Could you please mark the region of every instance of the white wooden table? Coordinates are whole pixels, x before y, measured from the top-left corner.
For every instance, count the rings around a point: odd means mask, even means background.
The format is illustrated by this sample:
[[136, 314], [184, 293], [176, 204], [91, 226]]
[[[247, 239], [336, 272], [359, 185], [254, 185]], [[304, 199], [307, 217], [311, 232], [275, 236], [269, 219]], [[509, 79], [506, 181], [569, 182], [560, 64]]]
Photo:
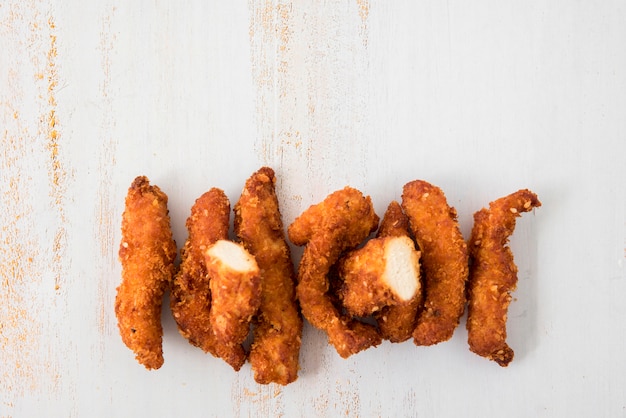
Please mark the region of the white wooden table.
[[[545, 2], [467, 1], [180, 1], [3, 1], [0, 8], [0, 417], [263, 416], [424, 416], [429, 417], [626, 416], [626, 4], [622, 1]], [[506, 370], [468, 351], [464, 320], [451, 341], [432, 347], [387, 343], [344, 360], [327, 343], [324, 333], [305, 325], [299, 379], [288, 387], [256, 385], [248, 364], [237, 374], [224, 363], [191, 346], [179, 334], [168, 310], [163, 311], [165, 365], [150, 373], [137, 363], [119, 337], [112, 305], [121, 274], [117, 256], [124, 196], [134, 176], [145, 174], [168, 194], [175, 238], [180, 246], [186, 238], [185, 221], [194, 200], [212, 186], [223, 188], [234, 203], [246, 178], [263, 164], [274, 168], [285, 225], [334, 190], [350, 185], [371, 195], [379, 215], [410, 179], [425, 179], [441, 187], [457, 210], [463, 234], [468, 237], [474, 212], [494, 199], [524, 187], [537, 192], [544, 206], [520, 219], [511, 243], [519, 269], [519, 285], [509, 312], [509, 341], [517, 356]]]

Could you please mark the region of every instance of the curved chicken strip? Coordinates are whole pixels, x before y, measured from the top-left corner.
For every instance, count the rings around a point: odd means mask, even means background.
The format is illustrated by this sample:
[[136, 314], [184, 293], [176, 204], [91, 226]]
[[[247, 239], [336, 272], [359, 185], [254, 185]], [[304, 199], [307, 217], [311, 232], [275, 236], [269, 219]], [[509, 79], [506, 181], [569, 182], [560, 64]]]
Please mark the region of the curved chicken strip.
[[295, 298], [295, 273], [289, 246], [286, 241], [275, 189], [276, 178], [273, 169], [264, 166], [251, 176], [246, 183], [239, 201], [235, 206], [235, 232], [246, 248], [255, 258], [262, 273], [262, 293], [260, 309], [254, 322], [254, 338], [249, 357], [254, 374], [255, 381], [262, 384], [275, 383], [286, 385], [297, 379], [302, 329], [303, 324]]
[[356, 247], [377, 227], [379, 219], [374, 211], [371, 200], [356, 189], [347, 187], [329, 195], [324, 201], [307, 209], [288, 228], [289, 239], [296, 245], [306, 245], [298, 270], [298, 283], [296, 291], [304, 317], [315, 327], [326, 331], [330, 342], [341, 357], [346, 358], [369, 347], [379, 345], [382, 339], [375, 327], [358, 321], [344, 315], [335, 307], [329, 293], [329, 270], [345, 250]]
[[122, 221], [122, 238], [119, 250], [119, 257], [122, 267], [122, 281], [117, 290], [115, 302], [115, 311], [122, 340], [136, 355], [136, 359], [148, 369], [158, 369], [163, 365], [161, 310], [164, 293], [168, 289], [175, 270], [174, 262], [177, 252], [177, 248], [172, 236], [167, 206], [168, 197], [156, 186], [151, 186], [146, 176], [139, 176], [133, 182], [128, 191]]
[[490, 203], [489, 209], [482, 209], [474, 214], [475, 221], [469, 242], [471, 261], [470, 276], [468, 288], [469, 301], [467, 327], [470, 350], [479, 355], [495, 361], [501, 366], [505, 367], [513, 360], [514, 352], [506, 343], [506, 324], [508, 307], [511, 299], [510, 293], [515, 289], [517, 282], [517, 270], [511, 250], [507, 245], [508, 240], [515, 228], [516, 219], [523, 212], [527, 212], [541, 205], [536, 195], [531, 191], [524, 189]]
[[406, 184], [403, 189], [402, 206], [410, 222], [410, 226], [420, 250], [423, 275], [424, 304], [417, 320], [417, 325], [413, 333], [415, 345], [432, 345], [450, 339], [464, 311], [465, 303], [465, 287], [468, 275], [468, 256], [467, 245], [460, 231], [455, 210], [448, 205], [444, 194], [439, 188], [421, 180], [416, 180]]
[[242, 346], [230, 346], [220, 343], [216, 338], [209, 320], [211, 304], [210, 278], [207, 271], [205, 259], [205, 253], [208, 248], [220, 239], [228, 239], [230, 212], [230, 204], [227, 197], [221, 189], [213, 188], [197, 199], [191, 209], [191, 213], [186, 222], [189, 237], [181, 251], [181, 263], [180, 270], [173, 282], [170, 299], [170, 307], [180, 332], [190, 343], [215, 356], [224, 359], [234, 370], [239, 370], [246, 360], [246, 354]]
[[[377, 321], [382, 337], [392, 342], [398, 343], [408, 340], [411, 336], [415, 328], [418, 311], [423, 299], [423, 294], [420, 281], [419, 286], [414, 296], [410, 300], [406, 301], [382, 308], [380, 312], [374, 313], [374, 317]], [[377, 235], [379, 237], [410, 237], [408, 217], [403, 212], [401, 206], [397, 201], [392, 201], [388, 207], [380, 226]], [[416, 256], [421, 257], [421, 253], [418, 251]]]

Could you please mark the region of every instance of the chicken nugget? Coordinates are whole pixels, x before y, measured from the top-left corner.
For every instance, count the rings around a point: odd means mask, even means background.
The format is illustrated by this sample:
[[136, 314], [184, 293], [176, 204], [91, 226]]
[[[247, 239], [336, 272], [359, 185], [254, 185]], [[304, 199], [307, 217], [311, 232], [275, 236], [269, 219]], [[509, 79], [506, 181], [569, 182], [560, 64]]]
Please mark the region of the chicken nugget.
[[210, 279], [205, 262], [205, 253], [208, 248], [220, 239], [228, 239], [230, 212], [230, 203], [222, 189], [212, 188], [197, 199], [191, 209], [191, 213], [186, 222], [188, 237], [181, 251], [181, 264], [180, 269], [173, 282], [170, 298], [170, 308], [182, 336], [189, 340], [191, 344], [227, 362], [237, 372], [246, 361], [246, 353], [241, 345], [226, 345], [217, 340], [209, 320], [211, 305]]
[[333, 297], [328, 294], [330, 285], [328, 275], [330, 270], [344, 251], [355, 247], [365, 240], [377, 227], [379, 219], [375, 213], [370, 197], [364, 197], [360, 191], [347, 187], [329, 195], [323, 202], [310, 207], [297, 218], [288, 228], [289, 239], [296, 245], [305, 246], [298, 270], [298, 281], [296, 292], [304, 316], [313, 326], [326, 332], [331, 343], [341, 357], [346, 358], [369, 347], [380, 344], [381, 338], [376, 328], [370, 324], [363, 323], [343, 314], [333, 303]]
[[125, 200], [125, 208], [122, 220], [122, 237], [119, 252], [119, 257], [122, 267], [122, 280], [117, 290], [115, 302], [115, 311], [122, 340], [136, 355], [136, 360], [148, 369], [159, 369], [163, 364], [161, 312], [163, 297], [169, 286], [175, 271], [174, 263], [177, 253], [177, 248], [172, 236], [167, 205], [168, 197], [156, 186], [151, 186], [147, 177], [139, 176], [132, 182]]
[[[379, 327], [380, 332], [383, 338], [395, 343], [406, 341], [411, 337], [416, 324], [417, 314], [423, 299], [423, 295], [421, 287], [420, 266], [421, 265], [417, 264], [414, 277], [416, 289], [413, 297], [408, 300], [399, 302], [393, 305], [383, 307], [380, 311], [372, 313]], [[400, 204], [396, 201], [392, 201], [389, 205], [378, 230], [377, 237], [410, 237], [408, 217], [403, 212]], [[414, 248], [409, 253], [416, 252], [406, 259], [418, 258], [414, 263], [418, 263], [421, 253]]]
[[536, 195], [531, 191], [524, 189], [489, 203], [489, 209], [484, 208], [474, 214], [474, 224], [469, 242], [471, 262], [468, 290], [469, 299], [467, 325], [469, 346], [471, 351], [496, 362], [502, 367], [506, 367], [513, 360], [514, 352], [506, 343], [506, 324], [508, 307], [511, 300], [511, 292], [515, 289], [517, 282], [517, 267], [514, 262], [513, 255], [507, 243], [515, 228], [516, 220], [522, 214], [542, 205]]
[[275, 383], [286, 385], [297, 379], [303, 322], [295, 298], [295, 272], [289, 247], [286, 241], [275, 187], [276, 178], [273, 169], [266, 167], [262, 167], [248, 179], [238, 202], [235, 206], [235, 221], [234, 230], [244, 246], [255, 258], [262, 273], [261, 305], [254, 321], [253, 340], [249, 357], [255, 381], [262, 384]]
[[441, 189], [422, 180], [416, 180], [406, 184], [403, 189], [402, 206], [409, 219], [411, 229], [421, 252], [421, 261], [423, 276], [424, 303], [418, 315], [417, 324], [413, 334], [415, 345], [433, 345], [450, 339], [458, 325], [465, 308], [465, 287], [468, 275], [468, 254], [467, 245], [460, 231], [455, 209], [449, 206]]
[[207, 268], [210, 278], [210, 287], [212, 298], [212, 304], [209, 319], [215, 335], [220, 343], [230, 346], [238, 346], [242, 344], [249, 334], [250, 321], [259, 308], [261, 301], [261, 278], [259, 268], [253, 256], [240, 244], [225, 240], [219, 240], [205, 252]]

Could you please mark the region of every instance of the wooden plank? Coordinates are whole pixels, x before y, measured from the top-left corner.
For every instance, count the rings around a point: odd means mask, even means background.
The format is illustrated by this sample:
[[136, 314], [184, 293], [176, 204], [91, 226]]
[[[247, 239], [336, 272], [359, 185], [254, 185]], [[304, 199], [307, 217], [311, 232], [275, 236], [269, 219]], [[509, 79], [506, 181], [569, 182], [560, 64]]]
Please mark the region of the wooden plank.
[[[622, 416], [626, 408], [624, 294], [626, 287], [626, 52], [626, 10], [619, 1], [530, 3], [373, 1], [369, 0], [208, 2], [36, 1], [5, 0], [0, 7], [0, 417], [8, 416], [337, 416]], [[137, 364], [119, 336], [112, 306], [121, 270], [117, 257], [125, 193], [135, 175], [145, 174], [168, 194], [174, 235], [180, 247], [186, 238], [185, 220], [195, 199], [211, 187], [221, 187], [234, 204], [248, 175], [264, 164], [275, 168], [278, 192], [285, 224], [335, 190], [349, 184], [371, 196], [379, 215], [409, 180], [423, 178], [441, 187], [458, 213], [462, 231], [468, 237], [474, 212], [500, 196], [527, 186], [537, 192], [544, 206], [520, 219], [511, 243], [519, 270], [519, 283], [509, 313], [509, 339], [517, 355], [507, 370], [468, 352], [464, 322], [450, 341], [434, 347], [387, 343], [344, 360], [328, 345], [325, 334], [305, 324], [299, 379], [288, 387], [256, 385], [248, 364], [238, 373], [181, 338], [168, 309], [163, 310], [165, 366], [152, 373]], [[297, 263], [302, 249], [294, 248]]]

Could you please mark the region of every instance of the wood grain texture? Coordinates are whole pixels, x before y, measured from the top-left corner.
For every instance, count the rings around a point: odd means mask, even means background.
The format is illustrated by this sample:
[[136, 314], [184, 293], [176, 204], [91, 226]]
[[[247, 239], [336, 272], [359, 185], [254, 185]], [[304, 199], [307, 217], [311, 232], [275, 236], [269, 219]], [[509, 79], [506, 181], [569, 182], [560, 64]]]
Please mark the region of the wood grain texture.
[[0, 194], [2, 198], [2, 238], [0, 246], [0, 270], [2, 277], [2, 296], [0, 320], [2, 402], [0, 410], [9, 409], [23, 404], [23, 400], [45, 393], [59, 396], [63, 370], [63, 355], [47, 342], [59, 334], [56, 319], [64, 314], [66, 308], [67, 248], [67, 224], [65, 215], [67, 174], [59, 118], [57, 114], [57, 95], [60, 78], [57, 67], [57, 37], [54, 15], [38, 2], [21, 2], [2, 7], [0, 18], [3, 34], [2, 49], [6, 54], [1, 67], [4, 82], [0, 100], [2, 111], [2, 149]]
[[[505, 3], [448, 1], [439, 3], [370, 0], [203, 2], [8, 0], [0, 3], [0, 404], [0, 416], [334, 416], [623, 416], [626, 410], [625, 307], [622, 296], [626, 290], [626, 66], [626, 10], [618, 0], [596, 2]], [[468, 238], [473, 213], [492, 200], [524, 187], [537, 193], [544, 206], [520, 220], [510, 243], [520, 275], [509, 311], [508, 339], [517, 357], [505, 371], [468, 351], [464, 320], [449, 342], [433, 347], [386, 343], [343, 361], [329, 345], [324, 334], [305, 324], [298, 381], [285, 387], [256, 385], [248, 364], [238, 373], [192, 346], [180, 336], [168, 310], [163, 313], [165, 365], [157, 372], [146, 372], [121, 342], [113, 313], [113, 298], [121, 276], [117, 255], [124, 196], [133, 177], [144, 174], [169, 195], [174, 236], [180, 246], [186, 238], [184, 222], [195, 199], [212, 187], [220, 187], [235, 202], [248, 176], [264, 164], [274, 167], [285, 227], [310, 205], [348, 184], [371, 196], [379, 216], [409, 180], [424, 179], [440, 187], [458, 212], [462, 233]]]

